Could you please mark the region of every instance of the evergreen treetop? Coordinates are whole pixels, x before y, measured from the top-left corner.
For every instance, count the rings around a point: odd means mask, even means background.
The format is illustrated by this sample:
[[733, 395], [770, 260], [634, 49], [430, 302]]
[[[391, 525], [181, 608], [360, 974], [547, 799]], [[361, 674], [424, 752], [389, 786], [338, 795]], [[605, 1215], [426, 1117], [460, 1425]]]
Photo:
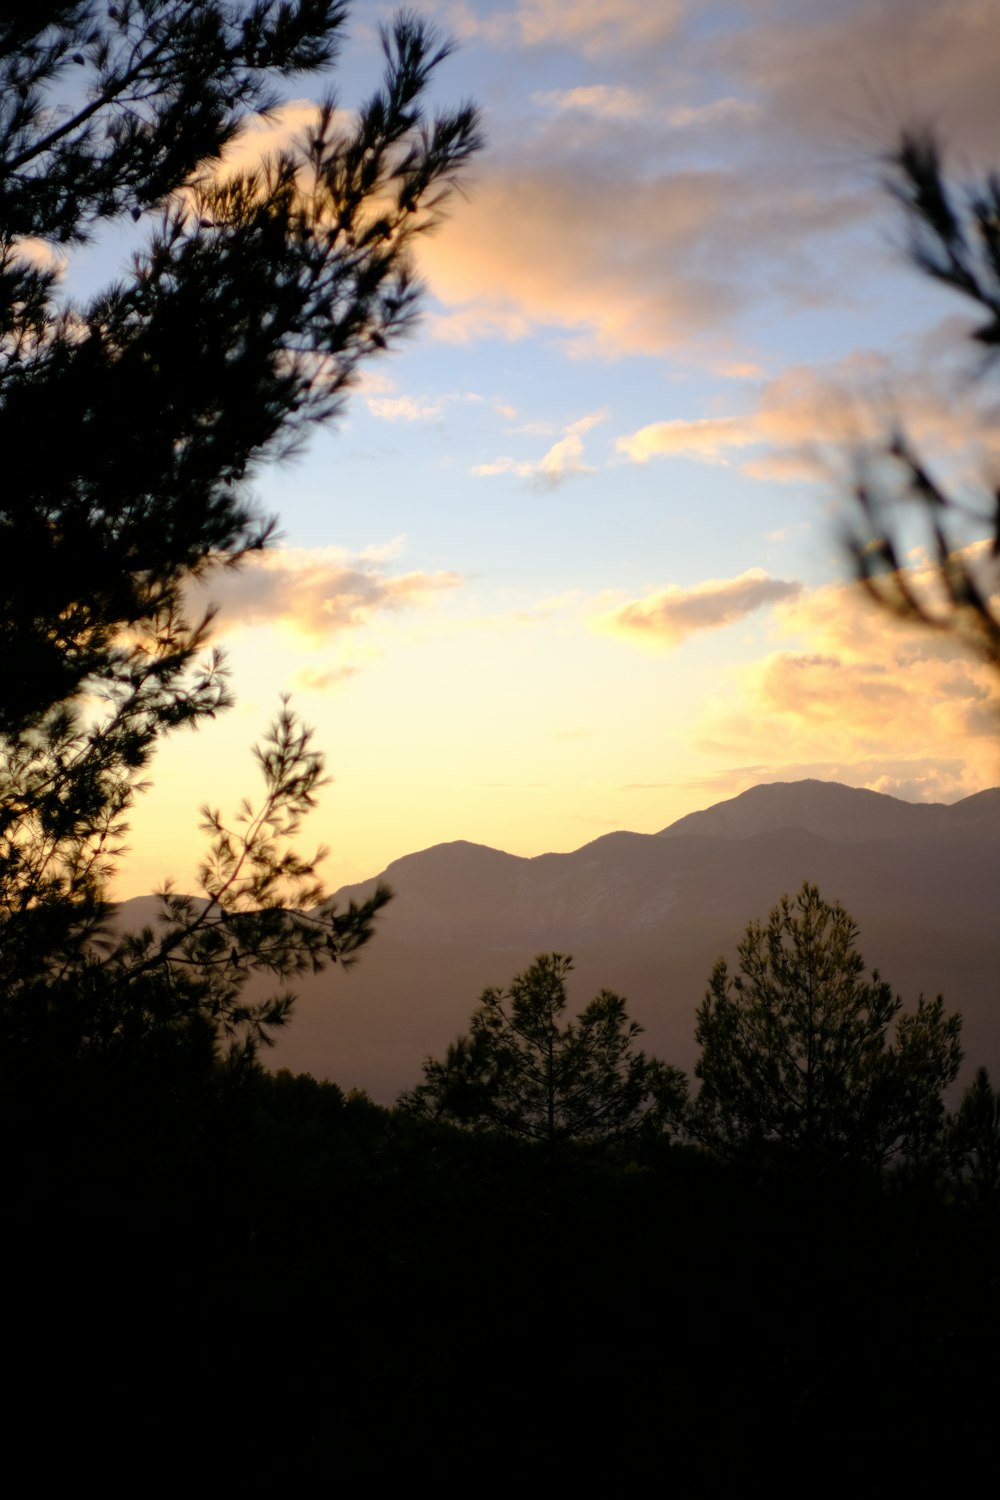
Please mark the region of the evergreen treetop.
[[902, 1001], [875, 970], [868, 979], [857, 945], [858, 927], [840, 904], [826, 902], [808, 881], [794, 899], [783, 897], [765, 925], [752, 920], [739, 947], [739, 973], [731, 978], [724, 958], [715, 965], [707, 995], [697, 1014], [696, 1039], [702, 1050], [694, 1072], [702, 1084], [690, 1115], [691, 1134], [726, 1157], [789, 1164], [810, 1176], [830, 1170], [882, 1167], [895, 1157], [924, 1158], [937, 1144], [944, 1120], [943, 1090], [955, 1080], [961, 1060], [960, 1015], [945, 1016], [942, 997], [930, 1002], [920, 997], [916, 1012], [902, 1013]]

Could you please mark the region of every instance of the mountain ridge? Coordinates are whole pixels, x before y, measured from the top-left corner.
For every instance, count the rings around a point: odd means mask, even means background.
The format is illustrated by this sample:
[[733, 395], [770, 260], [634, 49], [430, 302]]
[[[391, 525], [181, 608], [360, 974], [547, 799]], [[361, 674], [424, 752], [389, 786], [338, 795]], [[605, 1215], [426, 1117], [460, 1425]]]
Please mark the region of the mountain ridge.
[[949, 804], [915, 804], [835, 783], [772, 783], [678, 820], [659, 834], [610, 832], [574, 851], [525, 857], [465, 841], [438, 844], [393, 861], [381, 875], [336, 892], [339, 903], [366, 896], [381, 879], [393, 886], [396, 896], [380, 917], [374, 942], [348, 977], [332, 972], [302, 980], [296, 1014], [267, 1061], [367, 1090], [382, 1103], [418, 1081], [424, 1057], [440, 1054], [467, 1024], [485, 986], [504, 986], [542, 951], [575, 955], [570, 1005], [583, 1004], [603, 986], [624, 995], [649, 1051], [690, 1070], [694, 1060], [694, 1017], [716, 958], [732, 961], [748, 920], [764, 920], [783, 894], [794, 894], [807, 879], [830, 901], [840, 900], [859, 925], [859, 950], [869, 970], [877, 967], [912, 1009], [919, 993], [944, 995], [947, 1008], [963, 1011], [968, 1072], [981, 1063], [1000, 1074], [1000, 922], [1000, 788]]
[[914, 803], [869, 789], [850, 787], [842, 783], [808, 779], [792, 782], [763, 783], [701, 811], [689, 813], [658, 832], [657, 837], [677, 837], [681, 832], [698, 831], [711, 836], [745, 837], [752, 833], [784, 826], [805, 828], [841, 842], [856, 842], [924, 828], [947, 826], [963, 818], [960, 809], [980, 798], [993, 799], [1000, 812], [1000, 789], [990, 789], [953, 803]]
[[[544, 851], [536, 855], [516, 855], [489, 845], [463, 839], [444, 841], [396, 858], [379, 875], [342, 887], [341, 892], [368, 890], [379, 879], [391, 881], [392, 871], [413, 867], [411, 863], [445, 851], [471, 851], [527, 865], [542, 860], [575, 858], [610, 841], [675, 838], [684, 836], [747, 838], [763, 832], [802, 829], [849, 844], [913, 831], [917, 828], [947, 827], [984, 815], [1000, 817], [1000, 787], [986, 789], [952, 803], [915, 803], [889, 794], [810, 777], [799, 781], [763, 783], [706, 808], [688, 813], [654, 833], [645, 834], [630, 830], [612, 830], [570, 851]], [[850, 806], [858, 813], [877, 808], [882, 816], [873, 820], [869, 816], [862, 832], [846, 834], [842, 823], [832, 823], [832, 814]], [[807, 820], [802, 817], [805, 790], [827, 802]], [[786, 815], [767, 819], [767, 814], [780, 800]]]

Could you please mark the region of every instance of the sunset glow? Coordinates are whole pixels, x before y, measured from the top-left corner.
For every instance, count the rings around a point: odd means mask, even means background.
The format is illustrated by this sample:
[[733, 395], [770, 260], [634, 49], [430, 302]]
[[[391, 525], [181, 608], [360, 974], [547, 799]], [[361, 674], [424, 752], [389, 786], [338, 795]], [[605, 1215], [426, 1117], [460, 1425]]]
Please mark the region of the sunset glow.
[[[923, 0], [648, 5], [644, 0], [445, 0], [417, 5], [460, 43], [438, 86], [482, 103], [488, 144], [447, 221], [424, 243], [425, 317], [407, 347], [369, 368], [339, 421], [294, 462], [259, 476], [260, 508], [280, 516], [280, 545], [237, 573], [212, 577], [194, 607], [216, 602], [238, 708], [158, 751], [151, 790], [136, 810], [119, 895], [141, 894], [170, 876], [190, 888], [199, 855], [198, 805], [232, 806], [255, 789], [249, 752], [286, 690], [315, 733], [334, 777], [306, 837], [333, 847], [325, 875], [332, 886], [371, 875], [405, 852], [460, 837], [522, 854], [574, 848], [616, 827], [646, 832], [758, 782], [820, 776], [917, 800], [955, 800], [999, 781], [995, 682], [951, 641], [895, 626], [856, 590], [841, 540], [855, 452], [903, 421], [916, 445], [971, 492], [994, 472], [975, 382], [964, 309], [906, 265], [904, 234], [880, 181], [880, 159], [905, 123], [933, 122], [960, 175], [995, 165], [1000, 34], [994, 7], [967, 0], [945, 7]], [[390, 8], [358, 5], [338, 80], [348, 107], [369, 89], [377, 71], [376, 23]], [[118, 238], [70, 261], [67, 289], [116, 274], [125, 252]], [[308, 119], [308, 102], [291, 80], [288, 105], [238, 149], [269, 148]]]

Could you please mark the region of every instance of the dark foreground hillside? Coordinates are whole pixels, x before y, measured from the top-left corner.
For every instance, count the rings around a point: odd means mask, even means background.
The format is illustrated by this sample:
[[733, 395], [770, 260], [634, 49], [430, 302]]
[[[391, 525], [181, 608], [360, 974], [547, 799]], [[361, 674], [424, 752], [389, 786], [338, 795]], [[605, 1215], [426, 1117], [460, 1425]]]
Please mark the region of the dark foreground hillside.
[[817, 1189], [725, 1171], [699, 1151], [649, 1142], [600, 1154], [581, 1148], [553, 1169], [535, 1150], [408, 1121], [304, 1078], [254, 1076], [178, 1106], [129, 1133], [94, 1100], [72, 1137], [24, 1152], [8, 1198], [21, 1227], [9, 1272], [8, 1369], [16, 1373], [10, 1425], [39, 1416], [59, 1434], [60, 1456], [76, 1471], [98, 1467], [105, 1485], [197, 1472], [203, 1483], [303, 1486], [405, 1484], [449, 1494], [542, 1483], [564, 1487], [647, 1484], [693, 1493], [801, 1494], [848, 1481], [854, 1493], [898, 1493], [904, 1484], [985, 1483], [996, 1470], [997, 1224], [945, 1200], [928, 1184], [827, 1182]]

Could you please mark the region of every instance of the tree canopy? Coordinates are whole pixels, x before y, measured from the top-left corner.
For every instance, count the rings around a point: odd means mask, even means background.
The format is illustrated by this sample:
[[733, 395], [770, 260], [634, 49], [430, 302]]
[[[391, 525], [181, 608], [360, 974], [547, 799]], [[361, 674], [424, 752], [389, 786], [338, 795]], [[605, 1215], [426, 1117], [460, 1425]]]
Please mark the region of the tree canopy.
[[[348, 10], [342, 0], [48, 0], [6, 8], [0, 26], [0, 426], [6, 473], [0, 504], [0, 1006], [15, 1037], [59, 995], [63, 1021], [79, 1007], [75, 1035], [91, 1044], [104, 1030], [82, 997], [98, 990], [115, 998], [104, 1022], [118, 1036], [127, 996], [150, 1015], [180, 1012], [250, 1050], [288, 1013], [285, 1000], [248, 1012], [238, 996], [249, 967], [264, 966], [280, 978], [341, 957], [364, 942], [384, 894], [346, 915], [332, 911], [307, 859], [290, 844], [322, 778], [322, 759], [287, 709], [257, 756], [266, 790], [229, 825], [212, 809], [204, 814], [211, 841], [200, 902], [165, 896], [163, 930], [117, 942], [106, 934], [108, 881], [122, 853], [128, 811], [159, 738], [212, 717], [230, 703], [223, 659], [206, 651], [212, 616], [192, 617], [184, 593], [191, 580], [267, 545], [274, 523], [258, 512], [250, 487], [262, 462], [292, 451], [314, 424], [334, 418], [361, 362], [381, 353], [412, 325], [419, 292], [409, 255], [415, 236], [433, 227], [455, 178], [479, 144], [477, 112], [470, 104], [428, 113], [425, 95], [448, 49], [418, 17], [402, 12], [383, 30], [383, 82], [351, 117], [328, 94], [304, 134], [258, 166], [230, 172], [219, 159], [249, 121], [278, 103], [277, 79], [333, 63]], [[80, 245], [117, 220], [137, 246], [123, 277], [78, 304], [62, 297], [50, 247]]]
[[987, 1068], [979, 1067], [972, 1082], [964, 1092], [958, 1108], [949, 1121], [949, 1144], [955, 1185], [959, 1197], [980, 1211], [1000, 1219], [1000, 1091], [994, 1090]]
[[702, 1050], [694, 1072], [702, 1084], [691, 1114], [691, 1133], [724, 1156], [795, 1164], [807, 1173], [856, 1166], [878, 1169], [898, 1155], [919, 1156], [937, 1139], [945, 1116], [941, 1093], [955, 1079], [961, 1060], [959, 1015], [945, 1016], [942, 997], [930, 1002], [921, 997], [915, 1012], [903, 1013], [901, 1000], [875, 970], [868, 979], [857, 947], [858, 927], [840, 904], [823, 901], [816, 887], [806, 883], [795, 898], [783, 897], [765, 925], [751, 920], [739, 948], [739, 973], [731, 978], [724, 958], [712, 972], [708, 993], [697, 1014], [696, 1039]]
[[[272, 523], [256, 514], [247, 485], [262, 460], [290, 451], [313, 423], [334, 416], [359, 365], [411, 325], [418, 291], [408, 253], [415, 236], [435, 222], [442, 197], [480, 141], [471, 105], [426, 119], [421, 97], [448, 50], [414, 17], [402, 15], [384, 35], [384, 83], [345, 129], [330, 95], [303, 137], [259, 167], [232, 173], [211, 170], [253, 112], [274, 106], [274, 75], [322, 66], [333, 58], [347, 8], [337, 0], [234, 5], [217, 0], [128, 0], [119, 7], [77, 3], [33, 6], [0, 29], [0, 419], [9, 472], [0, 511], [0, 588], [4, 604], [0, 660], [0, 729], [15, 735], [98, 681], [108, 693], [128, 692], [139, 667], [156, 663], [158, 678], [174, 685], [202, 642], [199, 627], [185, 618], [181, 585], [214, 563], [234, 561], [267, 541]], [[25, 252], [26, 243], [85, 241], [103, 220], [148, 216], [151, 228], [127, 275], [77, 308], [59, 302], [56, 273]], [[173, 696], [178, 719], [219, 705], [216, 679]]]
[[683, 1074], [633, 1048], [642, 1027], [628, 1019], [623, 998], [604, 989], [571, 1022], [560, 1021], [567, 1006], [566, 980], [573, 967], [571, 957], [553, 953], [541, 955], [504, 990], [485, 989], [468, 1033], [451, 1045], [443, 1061], [427, 1060], [424, 1082], [400, 1101], [408, 1110], [474, 1130], [485, 1129], [546, 1144], [552, 1150], [565, 1141], [607, 1139], [631, 1130], [652, 1114], [668, 1125], [680, 1112], [685, 1090]]

